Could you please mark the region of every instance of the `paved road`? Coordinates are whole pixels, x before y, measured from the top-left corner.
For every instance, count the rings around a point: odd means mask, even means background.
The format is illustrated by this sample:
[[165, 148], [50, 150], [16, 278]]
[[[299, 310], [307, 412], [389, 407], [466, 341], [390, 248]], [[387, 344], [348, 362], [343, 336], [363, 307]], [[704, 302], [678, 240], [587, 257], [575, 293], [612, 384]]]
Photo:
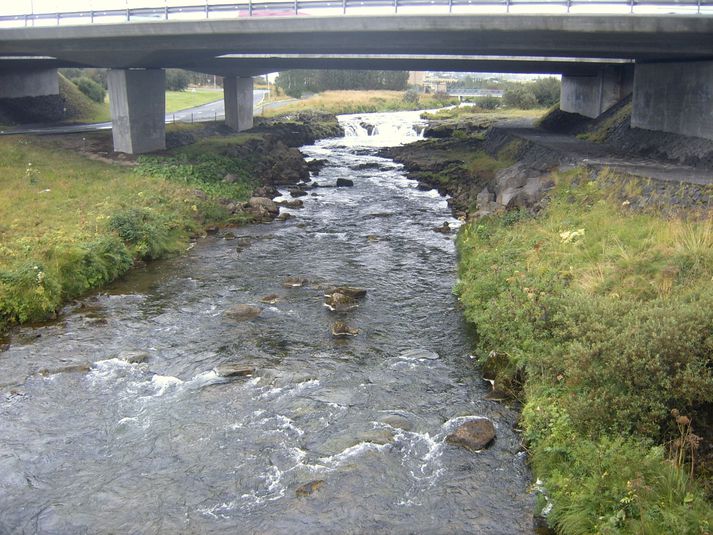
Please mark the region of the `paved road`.
[[[38, 134], [60, 134], [88, 132], [111, 129], [111, 122], [73, 125], [21, 125], [0, 131], [0, 135]], [[214, 102], [168, 114], [166, 114], [166, 123], [179, 122], [204, 122], [224, 119], [224, 103], [222, 98]], [[268, 91], [261, 89], [253, 92], [253, 103], [254, 109], [260, 103]]]
[[713, 171], [702, 169], [619, 153], [610, 145], [590, 142], [579, 139], [573, 136], [553, 133], [522, 124], [512, 122], [499, 124], [498, 127], [515, 136], [566, 155], [573, 163], [602, 168], [607, 168], [632, 175], [667, 181], [684, 182], [699, 184], [713, 184]]

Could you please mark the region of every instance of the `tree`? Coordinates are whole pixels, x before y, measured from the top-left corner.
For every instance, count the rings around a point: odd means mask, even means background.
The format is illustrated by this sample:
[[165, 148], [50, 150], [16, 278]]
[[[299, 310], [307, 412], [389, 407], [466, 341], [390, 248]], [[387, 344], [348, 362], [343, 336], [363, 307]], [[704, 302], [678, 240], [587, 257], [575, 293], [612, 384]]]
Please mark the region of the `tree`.
[[189, 81], [189, 76], [187, 72], [183, 70], [179, 69], [166, 69], [166, 89], [172, 91], [184, 91], [188, 87]]
[[511, 108], [528, 109], [536, 107], [538, 103], [531, 89], [522, 83], [506, 90], [503, 96], [503, 101], [506, 106]]
[[532, 83], [532, 92], [538, 104], [542, 107], [550, 107], [559, 102], [561, 83], [557, 78], [551, 77], [541, 78]]

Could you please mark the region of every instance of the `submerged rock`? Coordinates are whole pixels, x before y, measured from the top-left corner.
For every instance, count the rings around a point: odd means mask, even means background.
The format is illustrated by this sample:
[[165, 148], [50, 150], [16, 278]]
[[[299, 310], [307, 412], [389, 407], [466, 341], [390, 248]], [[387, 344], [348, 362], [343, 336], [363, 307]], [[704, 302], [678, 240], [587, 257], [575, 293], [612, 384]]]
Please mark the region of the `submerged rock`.
[[229, 318], [239, 321], [244, 321], [253, 319], [260, 315], [262, 311], [262, 308], [252, 305], [242, 304], [232, 305], [224, 314]]
[[149, 353], [144, 351], [136, 350], [128, 350], [126, 351], [122, 351], [116, 358], [120, 360], [124, 361], [128, 363], [135, 364], [144, 363], [148, 361], [149, 357]]
[[336, 321], [332, 326], [331, 333], [332, 331], [333, 336], [338, 337], [356, 336], [359, 332], [359, 330], [355, 328], [350, 327], [345, 323], [340, 321]]
[[474, 452], [481, 450], [491, 445], [496, 437], [496, 431], [492, 422], [486, 418], [480, 418], [478, 419], [469, 421], [461, 425], [452, 433], [447, 436], [446, 441], [452, 444], [457, 445]]
[[53, 375], [63, 373], [88, 373], [91, 369], [91, 364], [87, 362], [82, 362], [56, 368], [43, 368], [37, 371], [38, 375], [46, 376]]
[[223, 377], [239, 377], [252, 375], [256, 372], [254, 368], [240, 363], [231, 363], [229, 362], [218, 365], [214, 369], [218, 376]]
[[280, 301], [280, 296], [277, 294], [270, 294], [261, 298], [261, 302], [268, 304], [275, 304]]
[[336, 182], [336, 187], [352, 187], [355, 185], [354, 184], [353, 180], [342, 178], [338, 178]]
[[322, 487], [326, 483], [325, 480], [315, 480], [308, 483], [302, 485], [297, 488], [295, 492], [298, 497], [306, 497], [311, 495]]

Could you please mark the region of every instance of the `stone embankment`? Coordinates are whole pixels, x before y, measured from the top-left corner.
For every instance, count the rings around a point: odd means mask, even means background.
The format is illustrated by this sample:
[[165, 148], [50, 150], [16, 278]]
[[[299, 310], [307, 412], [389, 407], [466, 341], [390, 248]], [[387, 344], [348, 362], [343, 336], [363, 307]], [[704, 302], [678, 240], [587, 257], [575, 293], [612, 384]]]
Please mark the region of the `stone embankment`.
[[[408, 145], [386, 149], [381, 153], [404, 165], [409, 177], [418, 181], [422, 190], [436, 189], [443, 195], [447, 195], [455, 216], [462, 219], [476, 218], [511, 209], [525, 209], [536, 211], [546, 202], [546, 194], [554, 185], [554, 174], [568, 171], [576, 167], [587, 169], [592, 180], [620, 180], [624, 175], [633, 186], [625, 200], [635, 208], [653, 208], [671, 210], [710, 208], [713, 179], [713, 166], [706, 167], [708, 149], [713, 155], [713, 143], [701, 140], [695, 145], [698, 157], [691, 160], [691, 152], [681, 152], [679, 161], [673, 160], [674, 152], [669, 153], [668, 159], [637, 156], [638, 150], [631, 157], [610, 143], [588, 141], [585, 135], [576, 136], [556, 133], [532, 126], [516, 125], [494, 125], [486, 120], [464, 117], [456, 121], [435, 121], [425, 136], [432, 138]], [[627, 121], [621, 113], [603, 126], [617, 140], [627, 138], [625, 146], [634, 149], [636, 132], [623, 133], [625, 128], [615, 121]], [[552, 115], [560, 116], [563, 112], [555, 112], [543, 121], [551, 129], [556, 128]], [[642, 144], [650, 146], [652, 135], [647, 133]], [[573, 121], [565, 122], [559, 121], [571, 129]], [[651, 148], [647, 154], [662, 155]], [[671, 134], [662, 134], [668, 140]]]

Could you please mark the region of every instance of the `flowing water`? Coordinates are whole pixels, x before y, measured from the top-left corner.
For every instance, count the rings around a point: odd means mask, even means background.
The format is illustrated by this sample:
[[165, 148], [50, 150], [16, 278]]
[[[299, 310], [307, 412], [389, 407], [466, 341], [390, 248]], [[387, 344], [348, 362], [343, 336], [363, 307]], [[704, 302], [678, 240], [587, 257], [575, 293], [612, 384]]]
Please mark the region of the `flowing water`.
[[[375, 155], [378, 147], [418, 138], [418, 114], [400, 113], [342, 117], [349, 136], [302, 148], [308, 156], [329, 161], [316, 180], [330, 186], [340, 177], [354, 179], [354, 188], [317, 188], [291, 220], [234, 229], [238, 240], [213, 236], [199, 242], [185, 256], [149, 265], [97, 295], [67, 308], [58, 322], [16, 332], [0, 363], [0, 533], [84, 534], [144, 534], [215, 533], [260, 534], [344, 533], [505, 534], [531, 533], [532, 506], [525, 458], [513, 429], [516, 413], [482, 397], [488, 390], [469, 359], [470, 338], [452, 290], [455, 280], [454, 240], [431, 229], [452, 219], [445, 201], [434, 192], [420, 192], [395, 163]], [[494, 420], [499, 437], [490, 449], [474, 454], [443, 441], [459, 423], [485, 416]], [[325, 286], [347, 284], [368, 288], [368, 295], [355, 310], [337, 316], [323, 306]], [[217, 364], [237, 361], [257, 368], [255, 375], [227, 381], [212, 370]], [[259, 304], [263, 313], [253, 321], [235, 322], [222, 313], [236, 303]], [[360, 330], [357, 337], [336, 340], [329, 330], [337, 318]], [[148, 363], [131, 364], [115, 357], [128, 349], [149, 352]], [[297, 496], [296, 488], [315, 479], [325, 482], [309, 496]], [[311, 284], [298, 288], [283, 288], [287, 276], [304, 276]], [[274, 305], [261, 304], [261, 296], [279, 294]]]

